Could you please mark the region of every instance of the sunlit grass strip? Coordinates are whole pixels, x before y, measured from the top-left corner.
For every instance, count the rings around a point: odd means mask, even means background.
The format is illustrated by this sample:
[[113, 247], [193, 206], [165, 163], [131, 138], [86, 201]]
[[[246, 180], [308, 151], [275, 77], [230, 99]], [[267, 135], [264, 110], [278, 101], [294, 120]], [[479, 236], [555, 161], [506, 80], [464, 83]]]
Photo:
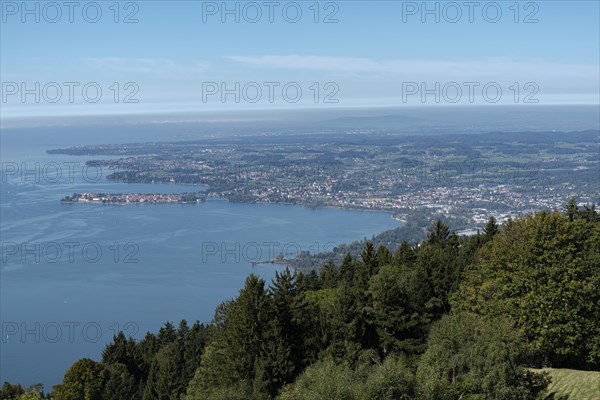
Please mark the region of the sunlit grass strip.
[[546, 368], [548, 369], [533, 370], [537, 372], [543, 371], [549, 373], [552, 380], [548, 389], [548, 395], [554, 395], [554, 397], [548, 397], [553, 399], [586, 400], [600, 400], [600, 372], [592, 371], [585, 371], [566, 369], [558, 369]]

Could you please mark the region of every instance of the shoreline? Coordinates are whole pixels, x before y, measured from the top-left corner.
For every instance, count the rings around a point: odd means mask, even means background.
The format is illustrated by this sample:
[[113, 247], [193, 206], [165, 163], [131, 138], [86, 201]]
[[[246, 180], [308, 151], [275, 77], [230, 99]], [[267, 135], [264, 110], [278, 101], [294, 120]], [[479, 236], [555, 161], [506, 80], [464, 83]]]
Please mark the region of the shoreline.
[[[366, 212], [373, 212], [389, 214], [393, 220], [406, 224], [407, 220], [396, 217], [396, 212], [392, 210], [367, 208], [336, 205], [327, 205], [311, 206], [303, 203], [281, 202], [247, 201], [231, 201], [227, 196], [213, 195], [204, 195], [204, 200], [188, 201], [111, 201], [93, 200], [81, 201], [65, 200], [65, 198], [60, 200], [61, 204], [91, 204], [114, 205], [148, 205], [171, 204], [200, 204], [209, 201], [226, 201], [230, 203], [268, 205], [275, 205], [298, 206], [307, 209], [317, 210], [318, 209], [330, 209], [343, 211]], [[114, 196], [131, 195], [129, 196], [141, 195], [150, 196], [156, 194], [147, 194], [131, 193], [123, 194], [107, 194], [107, 196]], [[173, 196], [180, 196], [187, 193], [172, 193]], [[190, 186], [198, 186], [191, 184], [181, 184], [177, 183], [175, 184]], [[174, 183], [158, 183], [158, 185], [163, 184], [169, 185]], [[137, 183], [123, 182], [125, 184], [135, 184]], [[201, 194], [206, 192], [197, 192]]]

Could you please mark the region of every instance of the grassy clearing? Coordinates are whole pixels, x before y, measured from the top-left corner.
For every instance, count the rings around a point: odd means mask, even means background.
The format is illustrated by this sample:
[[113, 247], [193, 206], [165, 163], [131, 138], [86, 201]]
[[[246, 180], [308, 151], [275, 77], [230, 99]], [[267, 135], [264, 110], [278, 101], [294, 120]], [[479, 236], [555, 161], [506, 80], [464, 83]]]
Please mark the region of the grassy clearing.
[[568, 399], [569, 400], [600, 400], [600, 372], [574, 370], [566, 369], [549, 369], [534, 370], [538, 372], [544, 371], [549, 373], [552, 380], [549, 386], [547, 399], [558, 400]]

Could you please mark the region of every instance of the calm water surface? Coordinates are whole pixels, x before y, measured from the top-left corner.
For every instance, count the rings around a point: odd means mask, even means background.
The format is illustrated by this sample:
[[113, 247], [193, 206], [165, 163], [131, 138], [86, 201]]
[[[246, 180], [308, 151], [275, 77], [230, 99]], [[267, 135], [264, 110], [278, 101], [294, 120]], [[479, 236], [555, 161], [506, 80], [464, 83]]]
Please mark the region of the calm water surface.
[[41, 143], [12, 136], [7, 141], [4, 135], [2, 142], [2, 173], [0, 209], [2, 250], [0, 290], [2, 331], [0, 380], [30, 384], [43, 381], [47, 388], [61, 381], [64, 372], [77, 359], [87, 357], [99, 360], [102, 349], [117, 330], [122, 329], [129, 335], [140, 339], [148, 330], [155, 331], [166, 321], [210, 321], [216, 304], [236, 295], [247, 275], [253, 271], [269, 281], [277, 268], [272, 265], [259, 265], [253, 270], [252, 261], [269, 259], [281, 253], [291, 256], [300, 251], [325, 251], [337, 244], [365, 238], [399, 225], [387, 214], [324, 209], [310, 210], [298, 206], [234, 204], [221, 200], [210, 200], [203, 204], [139, 205], [61, 204], [59, 199], [74, 192], [160, 193], [193, 191], [201, 188], [180, 185], [111, 183], [105, 179], [106, 171], [89, 170], [83, 175], [82, 167], [87, 157], [52, 156], [45, 153], [45, 149], [64, 146], [51, 140]]

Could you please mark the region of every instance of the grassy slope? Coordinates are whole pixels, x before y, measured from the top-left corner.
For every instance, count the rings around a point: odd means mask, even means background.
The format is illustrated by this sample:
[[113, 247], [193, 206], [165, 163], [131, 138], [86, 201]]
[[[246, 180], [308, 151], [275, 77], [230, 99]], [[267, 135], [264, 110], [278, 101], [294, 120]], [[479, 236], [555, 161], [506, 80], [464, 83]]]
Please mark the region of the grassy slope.
[[554, 394], [556, 399], [560, 399], [567, 394], [569, 400], [600, 400], [600, 372], [584, 371], [565, 369], [544, 369], [539, 371], [546, 371], [550, 373], [552, 380], [548, 391], [549, 395]]

